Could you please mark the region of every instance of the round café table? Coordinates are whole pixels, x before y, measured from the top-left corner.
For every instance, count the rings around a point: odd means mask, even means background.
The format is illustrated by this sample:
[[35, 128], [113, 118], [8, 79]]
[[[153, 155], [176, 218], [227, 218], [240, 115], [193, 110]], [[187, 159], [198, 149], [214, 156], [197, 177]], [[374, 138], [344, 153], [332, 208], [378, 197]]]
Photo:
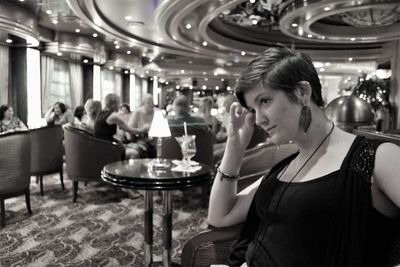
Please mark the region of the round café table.
[[149, 163], [154, 159], [132, 159], [121, 161], [108, 164], [104, 167], [101, 173], [102, 180], [115, 186], [143, 190], [145, 191], [144, 237], [145, 245], [145, 267], [156, 266], [160, 266], [159, 263], [153, 263], [152, 247], [153, 243], [153, 191], [162, 190], [163, 212], [163, 238], [162, 243], [163, 249], [162, 262], [161, 266], [166, 267], [172, 266], [171, 257], [172, 229], [172, 205], [171, 190], [177, 190], [205, 185], [211, 182], [212, 176], [212, 172], [209, 166], [199, 163], [200, 169], [194, 172], [182, 172], [172, 171], [171, 168], [175, 166], [170, 160], [164, 160], [170, 163], [170, 167], [161, 171], [159, 170], [155, 171], [148, 167]]

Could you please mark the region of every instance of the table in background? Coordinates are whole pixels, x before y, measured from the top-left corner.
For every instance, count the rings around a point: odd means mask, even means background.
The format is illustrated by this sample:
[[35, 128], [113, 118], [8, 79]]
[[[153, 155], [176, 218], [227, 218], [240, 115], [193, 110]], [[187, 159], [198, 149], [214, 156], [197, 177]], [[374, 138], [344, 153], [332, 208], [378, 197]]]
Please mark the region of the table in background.
[[200, 168], [198, 171], [190, 173], [186, 172], [175, 172], [170, 169], [174, 166], [170, 160], [167, 160], [172, 166], [163, 172], [149, 170], [148, 165], [153, 159], [130, 159], [132, 160], [121, 161], [108, 164], [104, 167], [101, 174], [102, 180], [116, 186], [128, 188], [145, 190], [145, 222], [144, 227], [145, 237], [145, 267], [154, 266], [152, 256], [153, 234], [153, 191], [162, 190], [163, 212], [163, 254], [162, 256], [163, 262], [162, 266], [167, 267], [171, 266], [172, 221], [172, 205], [171, 190], [177, 190], [194, 187], [201, 186], [211, 182], [212, 172], [209, 166], [199, 163]]

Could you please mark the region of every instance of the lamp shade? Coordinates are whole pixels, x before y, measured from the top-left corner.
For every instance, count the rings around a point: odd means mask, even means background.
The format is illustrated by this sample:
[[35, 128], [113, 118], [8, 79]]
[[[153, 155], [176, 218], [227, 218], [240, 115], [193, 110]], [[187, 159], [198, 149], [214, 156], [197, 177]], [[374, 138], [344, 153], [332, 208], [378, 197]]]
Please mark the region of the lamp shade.
[[168, 121], [164, 116], [161, 110], [157, 110], [154, 115], [150, 129], [148, 135], [151, 137], [167, 137], [171, 136], [171, 133], [169, 128]]

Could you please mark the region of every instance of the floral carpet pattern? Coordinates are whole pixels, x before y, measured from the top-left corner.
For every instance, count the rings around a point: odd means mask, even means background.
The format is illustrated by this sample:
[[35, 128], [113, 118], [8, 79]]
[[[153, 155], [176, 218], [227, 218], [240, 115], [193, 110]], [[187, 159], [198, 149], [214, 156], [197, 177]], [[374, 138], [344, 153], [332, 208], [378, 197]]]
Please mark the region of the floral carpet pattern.
[[[143, 192], [125, 189], [121, 191], [100, 183], [90, 183], [86, 186], [79, 184], [77, 203], [72, 203], [72, 184], [65, 173], [64, 181], [66, 189], [62, 191], [58, 174], [44, 176], [44, 197], [40, 196], [39, 188], [33, 176], [30, 188], [31, 192], [31, 205], [33, 213], [30, 217], [26, 208], [24, 196], [6, 200], [6, 228], [0, 228], [0, 266], [102, 266], [144, 266], [143, 242], [144, 208]], [[207, 210], [204, 206], [200, 188], [184, 191], [173, 191], [173, 241], [172, 261], [180, 264], [180, 256], [183, 245], [190, 237], [207, 228]], [[154, 260], [161, 261], [162, 211], [161, 197], [154, 192]]]

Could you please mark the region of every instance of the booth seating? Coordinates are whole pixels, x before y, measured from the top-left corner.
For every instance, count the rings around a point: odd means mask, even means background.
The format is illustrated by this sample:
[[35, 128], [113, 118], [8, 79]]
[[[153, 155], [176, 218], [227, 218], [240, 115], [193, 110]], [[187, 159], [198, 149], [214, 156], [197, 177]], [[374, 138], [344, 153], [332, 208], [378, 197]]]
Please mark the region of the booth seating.
[[64, 153], [63, 142], [63, 135], [64, 135], [62, 127], [59, 124], [54, 126], [48, 126], [30, 130], [31, 144], [31, 175], [39, 177], [40, 187], [40, 192], [43, 197], [44, 192], [43, 189], [43, 176], [49, 174], [56, 173], [60, 173], [60, 178], [62, 189], [65, 189], [63, 179], [63, 157]]
[[32, 213], [30, 205], [30, 172], [31, 156], [30, 151], [31, 145], [29, 131], [19, 131], [17, 132], [9, 133], [0, 135], [0, 145], [1, 149], [0, 158], [0, 200], [1, 226], [5, 228], [5, 199], [19, 196], [25, 194], [26, 204], [29, 215]]
[[79, 129], [68, 126], [64, 128], [64, 143], [65, 149], [66, 169], [68, 176], [73, 182], [73, 202], [76, 202], [78, 187], [78, 182], [101, 181], [100, 175], [102, 169], [106, 164], [122, 160], [124, 156], [124, 148], [116, 143], [93, 137], [90, 133]]

